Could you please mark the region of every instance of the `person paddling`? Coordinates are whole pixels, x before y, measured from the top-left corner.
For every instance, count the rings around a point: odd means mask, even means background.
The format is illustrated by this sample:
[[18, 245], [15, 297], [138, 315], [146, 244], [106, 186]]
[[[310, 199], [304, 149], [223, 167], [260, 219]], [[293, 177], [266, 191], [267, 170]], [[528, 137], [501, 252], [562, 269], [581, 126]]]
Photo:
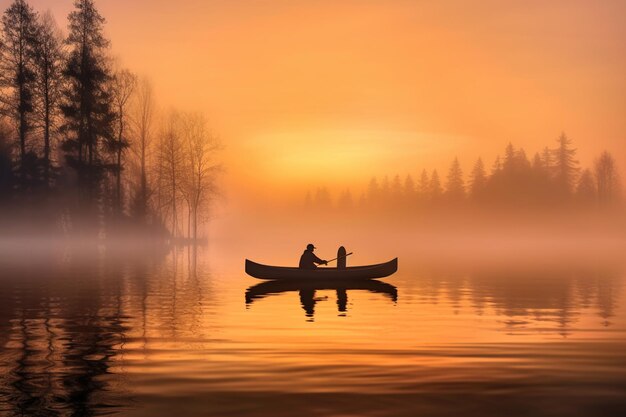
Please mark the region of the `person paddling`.
[[305, 250], [301, 256], [299, 266], [300, 269], [316, 269], [317, 265], [315, 264], [320, 264], [327, 265], [328, 262], [319, 258], [313, 253], [316, 248], [313, 244], [308, 244]]

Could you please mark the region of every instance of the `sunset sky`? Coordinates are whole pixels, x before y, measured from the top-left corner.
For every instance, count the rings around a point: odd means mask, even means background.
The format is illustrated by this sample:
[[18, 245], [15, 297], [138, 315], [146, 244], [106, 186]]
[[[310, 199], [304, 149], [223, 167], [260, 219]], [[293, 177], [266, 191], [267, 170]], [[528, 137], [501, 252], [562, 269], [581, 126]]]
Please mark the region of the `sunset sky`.
[[[265, 193], [269, 190], [299, 190], [318, 185], [342, 187], [351, 182], [361, 188], [372, 175], [419, 173], [422, 169], [445, 168], [456, 155], [467, 173], [478, 154], [484, 156], [488, 167], [508, 141], [525, 147], [530, 156], [546, 144], [552, 144], [563, 129], [577, 143], [582, 164], [589, 165], [597, 153], [606, 148], [614, 153], [621, 165], [626, 167], [626, 2], [620, 1], [400, 1], [371, 1], [103, 0], [95, 2], [107, 20], [106, 31], [112, 42], [112, 52], [128, 68], [153, 79], [161, 106], [206, 112], [223, 143], [227, 183], [235, 189]], [[60, 26], [65, 27], [72, 0], [30, 0], [37, 11], [52, 10]], [[4, 10], [10, 1], [2, 0], [0, 5]]]

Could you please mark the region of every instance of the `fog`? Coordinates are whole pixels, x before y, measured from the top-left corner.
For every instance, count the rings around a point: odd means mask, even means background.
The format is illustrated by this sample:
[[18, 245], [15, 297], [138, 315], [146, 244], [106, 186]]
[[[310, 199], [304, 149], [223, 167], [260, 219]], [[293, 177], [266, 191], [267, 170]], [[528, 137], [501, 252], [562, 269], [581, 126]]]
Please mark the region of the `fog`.
[[[590, 83], [591, 73], [575, 73], [566, 88], [556, 88], [554, 80], [587, 59], [589, 45], [571, 42], [571, 58], [561, 56], [557, 67], [544, 66], [545, 55], [553, 56], [556, 44], [524, 38], [515, 42], [533, 52], [533, 73], [549, 74], [552, 101], [540, 94], [529, 100], [529, 89], [515, 70], [495, 66], [510, 49], [496, 42], [502, 32], [491, 27], [493, 37], [471, 31], [475, 50], [451, 35], [459, 32], [438, 6], [397, 4], [354, 9], [356, 5], [322, 6], [295, 35], [325, 60], [285, 52], [294, 46], [280, 41], [311, 7], [304, 4], [266, 6], [279, 14], [255, 15], [256, 6], [230, 8], [188, 0], [199, 9], [177, 7], [177, 16], [185, 18], [191, 10], [226, 19], [213, 32], [198, 24], [188, 26], [190, 43], [227, 31], [229, 44], [201, 54], [199, 45], [183, 55], [204, 57], [184, 70], [162, 73], [168, 55], [148, 68], [137, 65], [137, 52], [127, 40], [151, 50], [158, 38], [137, 39], [117, 26], [131, 15], [120, 2], [55, 5], [47, 14], [41, 1], [2, 4], [7, 23], [0, 32], [0, 60], [2, 67], [0, 130], [0, 237], [4, 248], [19, 247], [23, 252], [48, 246], [97, 246], [114, 251], [124, 247], [163, 247], [209, 245], [237, 256], [291, 264], [306, 243], [316, 243], [329, 259], [340, 244], [356, 251], [350, 262], [367, 263], [379, 258], [489, 260], [610, 256], [621, 249], [624, 232], [623, 186], [619, 176], [624, 149], [619, 139], [623, 117], [605, 117], [619, 111], [621, 104]], [[593, 62], [603, 69], [613, 98], [622, 90], [622, 56], [615, 39], [587, 20], [577, 31], [611, 47]], [[253, 70], [250, 48], [260, 41], [270, 57], [290, 57], [290, 73], [276, 72], [281, 60], [261, 71]], [[572, 16], [602, 15], [611, 30], [623, 30], [610, 11], [619, 6], [577, 6]], [[369, 23], [372, 16], [383, 16], [394, 31], [376, 32], [376, 48], [359, 49], [363, 36], [372, 37]], [[531, 28], [538, 37], [546, 34], [545, 20], [537, 28], [536, 16], [524, 16], [509, 33]], [[463, 72], [443, 72], [451, 66], [439, 51], [456, 51], [467, 62]], [[562, 91], [579, 92], [583, 86], [587, 101], [571, 98], [567, 117], [561, 117]], [[386, 47], [400, 42], [413, 49], [418, 62]], [[325, 21], [324, 9], [337, 19], [320, 31], [314, 16]], [[216, 78], [197, 80], [206, 70], [205, 54]], [[480, 21], [485, 16], [458, 4], [457, 9]], [[249, 16], [251, 24], [243, 31], [234, 16]], [[406, 14], [424, 19], [427, 26], [406, 23]], [[329, 59], [348, 51], [358, 52], [352, 60]], [[423, 32], [436, 33], [437, 43], [424, 42]], [[510, 19], [510, 10], [504, 6], [493, 11]], [[487, 79], [489, 87], [462, 88]], [[348, 27], [340, 16], [349, 16], [359, 23]], [[504, 95], [490, 94], [494, 81]], [[481, 45], [492, 53], [486, 62]], [[250, 34], [264, 33], [267, 43]], [[537, 6], [535, 12], [556, 13]], [[319, 70], [333, 77], [316, 77]], [[163, 53], [177, 49], [163, 45]], [[174, 82], [180, 95], [170, 91]]]
[[[616, 415], [625, 408], [626, 272], [625, 107], [624, 2], [463, 2], [391, 1], [384, 2], [79, 0], [0, 0], [0, 395], [0, 415], [98, 415], [149, 416], [192, 415], [283, 416], [305, 408], [312, 416], [485, 415]], [[255, 274], [246, 259], [267, 265], [296, 266], [309, 243], [327, 269], [310, 271], [256, 267], [278, 273]], [[347, 271], [334, 262], [340, 247], [348, 252], [347, 266], [387, 264]]]
[[212, 223], [211, 243], [222, 256], [233, 255], [235, 264], [237, 259], [249, 258], [258, 262], [280, 265], [295, 265], [307, 243], [312, 243], [319, 249], [315, 252], [323, 259], [334, 259], [338, 246], [345, 246], [349, 252], [355, 252], [348, 260], [348, 265], [376, 263], [399, 257], [401, 267], [410, 263], [510, 264], [512, 268], [527, 264], [563, 264], [572, 265], [578, 262], [611, 261], [620, 260], [626, 245], [626, 221], [622, 211], [568, 211], [564, 213], [557, 210], [541, 212], [485, 210], [473, 209], [418, 212], [390, 211], [379, 213], [316, 211], [301, 209], [289, 210], [284, 208], [272, 210], [253, 209], [217, 219]]

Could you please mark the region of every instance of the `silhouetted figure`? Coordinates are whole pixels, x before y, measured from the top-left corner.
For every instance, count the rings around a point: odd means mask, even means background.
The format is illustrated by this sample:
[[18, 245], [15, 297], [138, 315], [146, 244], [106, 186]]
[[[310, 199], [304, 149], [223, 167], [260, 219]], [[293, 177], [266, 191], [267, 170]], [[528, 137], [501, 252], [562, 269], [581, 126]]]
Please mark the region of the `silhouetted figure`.
[[316, 248], [313, 244], [308, 244], [306, 249], [301, 256], [299, 264], [299, 268], [304, 269], [316, 269], [318, 264], [322, 264], [326, 265], [327, 261], [319, 258], [313, 253]]
[[285, 281], [278, 280], [264, 282], [250, 287], [246, 290], [245, 297], [246, 306], [248, 306], [257, 300], [262, 299], [268, 296], [294, 291], [298, 292], [301, 306], [305, 312], [306, 316], [309, 321], [313, 320], [315, 313], [315, 307], [317, 302], [327, 300], [327, 296], [316, 297], [316, 291], [321, 290], [332, 290], [336, 291], [337, 297], [337, 309], [341, 316], [345, 316], [348, 310], [348, 291], [353, 290], [362, 290], [382, 294], [388, 297], [393, 303], [397, 303], [398, 295], [397, 288], [393, 285], [376, 280], [352, 281], [340, 281], [326, 280], [321, 282], [301, 281]]
[[299, 293], [301, 304], [308, 318], [312, 318], [314, 315], [314, 308], [317, 300], [315, 298], [315, 289], [300, 289]]

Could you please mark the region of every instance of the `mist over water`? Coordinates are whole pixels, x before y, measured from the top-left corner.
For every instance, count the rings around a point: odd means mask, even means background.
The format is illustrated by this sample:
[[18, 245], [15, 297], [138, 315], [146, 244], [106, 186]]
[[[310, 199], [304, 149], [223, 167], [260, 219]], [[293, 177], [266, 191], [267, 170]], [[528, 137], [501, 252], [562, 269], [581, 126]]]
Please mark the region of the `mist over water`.
[[[374, 416], [626, 416], [626, 208], [624, 176], [626, 2], [463, 2], [390, 1], [382, 2], [243, 1], [0, 0], [0, 416], [121, 416], [125, 417], [216, 416]], [[246, 275], [244, 261], [295, 268], [307, 244], [314, 244], [320, 265], [348, 251], [347, 266], [383, 266], [318, 272], [281, 269], [283, 279], [263, 282]], [[319, 280], [320, 276], [370, 275], [397, 263], [400, 270], [380, 280]]]
[[[0, 264], [0, 405], [3, 415], [120, 415], [129, 416], [208, 415], [293, 415], [293, 410], [306, 410], [309, 415], [477, 415], [618, 415], [626, 406], [625, 350], [626, 342], [625, 280], [622, 260], [605, 257], [572, 262], [525, 258], [525, 262], [487, 262], [483, 259], [426, 257], [404, 240], [386, 246], [379, 235], [371, 245], [348, 246], [355, 254], [348, 264], [364, 264], [387, 260], [394, 252], [401, 259], [399, 272], [375, 286], [320, 289], [307, 293], [301, 289], [268, 287], [243, 273], [244, 253], [271, 264], [295, 264], [302, 249], [277, 233], [270, 248], [256, 235], [235, 245], [213, 245], [203, 248], [174, 248], [168, 254], [98, 246], [53, 251], [43, 262], [3, 254]], [[330, 258], [338, 245], [330, 246], [331, 234], [316, 242], [320, 253]]]

